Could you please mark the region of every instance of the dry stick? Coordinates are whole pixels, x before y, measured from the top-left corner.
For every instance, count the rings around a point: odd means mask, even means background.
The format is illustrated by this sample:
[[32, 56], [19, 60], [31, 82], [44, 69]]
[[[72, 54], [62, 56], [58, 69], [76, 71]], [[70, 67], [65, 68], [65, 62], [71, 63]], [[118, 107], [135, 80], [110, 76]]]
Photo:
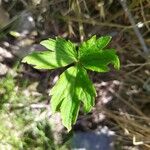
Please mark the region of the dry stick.
[[[89, 18], [91, 19], [85, 18], [77, 18], [70, 16], [53, 15], [50, 16], [53, 17], [64, 20], [65, 21], [80, 22], [87, 24], [93, 25], [93, 26], [95, 25], [100, 26], [111, 27], [116, 28], [120, 28], [124, 30], [122, 31], [129, 29], [131, 29], [135, 26], [131, 25], [130, 26], [118, 24], [107, 22], [99, 22], [96, 20]], [[150, 22], [150, 21], [143, 22], [144, 26], [147, 22], [148, 25]]]
[[[84, 29], [83, 24], [80, 20], [79, 25], [79, 30], [80, 36], [80, 40], [83, 41], [85, 36], [84, 33]], [[77, 13], [77, 17], [80, 18], [81, 14], [81, 10], [80, 5], [78, 0], [76, 0]]]
[[[142, 18], [143, 16], [143, 21], [146, 22], [147, 21], [145, 15], [143, 5], [142, 0], [140, 0], [141, 12]], [[148, 32], [150, 31], [150, 27], [149, 27], [148, 23], [145, 23], [146, 28], [147, 26]]]
[[75, 22], [80, 22], [88, 24], [101, 26], [112, 27], [129, 29], [133, 27], [131, 26], [127, 26], [113, 23], [109, 23], [105, 22], [106, 23], [102, 22], [99, 22], [93, 19], [81, 18], [75, 18], [71, 16], [60, 16], [56, 15], [58, 16], [54, 15], [56, 16], [52, 16], [58, 18], [58, 19], [62, 19], [66, 21], [69, 21], [67, 20]]
[[128, 120], [126, 119], [122, 116], [116, 115], [111, 112], [112, 111], [106, 110], [105, 113], [107, 115], [111, 118], [117, 121], [124, 123], [123, 125], [127, 125], [125, 124], [131, 125], [131, 127], [137, 127], [132, 129], [136, 129], [135, 130], [137, 129], [135, 128], [140, 129], [139, 131], [145, 130], [143, 131], [146, 131], [142, 133], [150, 133], [150, 131], [149, 127], [145, 126], [141, 126], [141, 124], [137, 122], [135, 122], [132, 120]]
[[133, 18], [131, 13], [128, 8], [126, 2], [126, 0], [119, 0], [119, 1], [123, 8], [128, 17], [130, 22], [133, 27], [133, 29], [138, 38], [141, 45], [143, 49], [144, 53], [149, 54], [150, 51], [149, 50], [145, 43], [145, 42], [138, 28], [135, 23], [134, 18]]
[[145, 62], [147, 63], [133, 63], [121, 66], [124, 68], [131, 67], [139, 66], [143, 66], [150, 65], [150, 62]]
[[144, 115], [146, 114], [142, 114], [144, 113], [142, 112], [137, 108], [133, 105], [131, 104], [126, 100], [119, 95], [120, 94], [114, 93], [116, 92], [112, 89], [109, 91], [120, 100], [129, 107], [133, 110], [139, 115], [143, 116], [144, 118], [148, 118]]

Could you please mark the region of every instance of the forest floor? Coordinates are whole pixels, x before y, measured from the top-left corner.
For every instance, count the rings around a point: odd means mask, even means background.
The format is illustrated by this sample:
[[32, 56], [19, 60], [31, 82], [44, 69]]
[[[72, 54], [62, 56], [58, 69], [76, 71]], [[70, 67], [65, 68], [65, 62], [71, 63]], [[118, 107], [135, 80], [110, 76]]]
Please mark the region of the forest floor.
[[[74, 133], [92, 133], [96, 134], [104, 131], [113, 135], [114, 150], [150, 150], [150, 46], [150, 28], [149, 24], [150, 16], [150, 2], [147, 0], [132, 0], [125, 3], [113, 0], [108, 1], [76, 0], [39, 0], [35, 1], [13, 0], [2, 0], [0, 3], [0, 108], [0, 149], [53, 149], [69, 149], [68, 142]], [[78, 44], [82, 41], [87, 39], [93, 35], [99, 37], [103, 35], [108, 35], [112, 36], [111, 47], [115, 48], [121, 60], [121, 69], [118, 71], [113, 70], [108, 73], [103, 73], [89, 72], [91, 78], [97, 90], [96, 104], [91, 113], [85, 115], [81, 112], [76, 124], [74, 126], [72, 132], [68, 133], [61, 124], [61, 120], [59, 114], [52, 115], [49, 105], [50, 102], [49, 91], [56, 81], [63, 70], [59, 69], [56, 71], [48, 71], [44, 70], [40, 71], [34, 69], [30, 66], [21, 63], [21, 59], [32, 51], [40, 51], [44, 48], [39, 44], [41, 40], [49, 38], [55, 38], [55, 36], [60, 36], [70, 40]]]

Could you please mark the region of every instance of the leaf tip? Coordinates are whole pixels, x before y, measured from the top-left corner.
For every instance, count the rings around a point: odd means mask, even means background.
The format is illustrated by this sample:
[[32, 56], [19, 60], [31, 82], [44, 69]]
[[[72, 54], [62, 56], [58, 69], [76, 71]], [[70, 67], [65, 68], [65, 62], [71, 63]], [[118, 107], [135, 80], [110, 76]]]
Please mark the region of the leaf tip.
[[114, 68], [117, 70], [121, 69], [120, 68], [120, 61], [117, 55], [117, 59], [114, 65]]
[[73, 129], [70, 127], [69, 127], [67, 128], [67, 132], [69, 132]]
[[26, 63], [27, 61], [25, 56], [21, 61], [22, 63]]

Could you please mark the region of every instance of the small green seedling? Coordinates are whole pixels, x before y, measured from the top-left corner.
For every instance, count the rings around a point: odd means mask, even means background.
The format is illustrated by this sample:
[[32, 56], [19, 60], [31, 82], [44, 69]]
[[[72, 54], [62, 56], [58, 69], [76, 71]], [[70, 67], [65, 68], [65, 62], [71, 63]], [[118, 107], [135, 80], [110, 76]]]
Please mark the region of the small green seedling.
[[109, 64], [113, 64], [115, 69], [120, 69], [120, 62], [118, 57], [116, 54], [114, 49], [107, 49], [106, 47], [111, 40], [111, 36], [103, 36], [97, 39], [95, 35], [88, 40], [82, 43], [77, 48], [71, 41], [67, 41], [62, 38], [50, 39], [42, 41], [40, 44], [47, 48], [49, 50], [38, 52], [34, 52], [25, 57], [21, 62], [27, 63], [31, 65], [37, 69], [53, 69], [68, 66], [68, 68], [61, 74], [59, 79], [51, 90], [50, 92], [51, 98], [51, 106], [52, 112], [56, 112], [56, 111], [60, 112], [62, 120], [63, 125], [70, 131], [72, 127], [72, 125], [76, 123], [77, 118], [81, 104], [83, 104], [83, 112], [90, 112], [94, 105], [94, 101], [96, 96], [96, 91], [91, 81], [88, 76], [87, 71], [88, 70], [99, 72], [109, 72]]

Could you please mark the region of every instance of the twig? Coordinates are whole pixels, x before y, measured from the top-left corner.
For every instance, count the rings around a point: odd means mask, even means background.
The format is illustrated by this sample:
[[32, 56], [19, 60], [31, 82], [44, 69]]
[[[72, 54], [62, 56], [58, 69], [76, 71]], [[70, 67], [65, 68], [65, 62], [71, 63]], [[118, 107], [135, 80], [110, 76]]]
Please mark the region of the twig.
[[[140, 0], [141, 12], [142, 18], [143, 16], [143, 21], [146, 22], [147, 21], [145, 15], [143, 5], [142, 0]], [[148, 23], [145, 23], [146, 28], [147, 26], [148, 32], [150, 31], [150, 27], [149, 27]]]
[[136, 25], [136, 24], [132, 15], [127, 6], [126, 1], [127, 0], [119, 0], [119, 1], [123, 8], [128, 17], [130, 22], [133, 27], [133, 29], [138, 38], [141, 45], [145, 54], [149, 54], [150, 51], [149, 50], [145, 43], [145, 42], [137, 26]]
[[99, 22], [95, 20], [90, 18], [91, 19], [83, 18], [77, 18], [69, 16], [59, 16], [53, 15], [53, 17], [55, 17], [59, 19], [62, 19], [66, 21], [80, 22], [93, 25], [104, 26], [110, 27], [121, 28], [125, 29], [132, 28], [132, 26], [121, 25], [119, 24], [111, 23], [107, 22], [109, 23], [105, 22]]
[[125, 99], [118, 94], [112, 89], [108, 90], [121, 101], [133, 110], [139, 115], [145, 117], [146, 117], [144, 113], [143, 115], [143, 111], [142, 113], [138, 108], [133, 105], [132, 105]]
[[[81, 22], [87, 24], [101, 26], [111, 27], [115, 28], [119, 28], [123, 29], [123, 31], [134, 28], [134, 26], [137, 26], [138, 27], [137, 23], [136, 25], [125, 25], [113, 23], [107, 22], [100, 22], [94, 19], [90, 18], [84, 18], [82, 17], [78, 18], [70, 16], [55, 15], [51, 15], [51, 17], [53, 17], [64, 20], [65, 21], [77, 22]], [[150, 23], [150, 21], [147, 21], [142, 23], [145, 24], [143, 25], [148, 24]]]
[[144, 65], [142, 65], [138, 67], [130, 72], [125, 75], [128, 76], [138, 71], [144, 67]]
[[145, 62], [147, 63], [137, 63], [133, 64], [135, 63], [129, 64], [122, 66], [123, 68], [132, 67], [139, 66], [143, 66], [150, 65], [150, 62]]

